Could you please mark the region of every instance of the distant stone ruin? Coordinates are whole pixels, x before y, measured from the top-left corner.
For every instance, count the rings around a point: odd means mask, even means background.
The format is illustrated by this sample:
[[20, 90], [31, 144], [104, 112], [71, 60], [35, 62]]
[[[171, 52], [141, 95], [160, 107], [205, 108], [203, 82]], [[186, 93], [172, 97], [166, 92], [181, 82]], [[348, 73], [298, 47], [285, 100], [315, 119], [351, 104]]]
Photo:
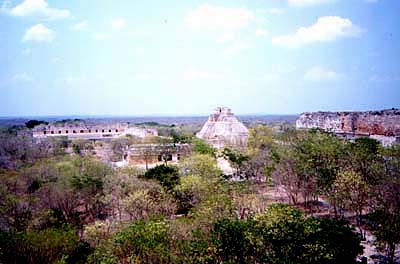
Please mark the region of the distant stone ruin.
[[304, 113], [296, 120], [296, 128], [301, 129], [319, 128], [324, 130], [330, 132], [350, 138], [361, 137], [368, 137], [373, 138], [381, 142], [385, 146], [389, 146], [400, 142], [400, 109], [392, 109], [390, 110], [359, 112], [316, 112]]
[[183, 158], [187, 156], [191, 153], [191, 146], [188, 144], [174, 144], [138, 144], [130, 146], [125, 152], [123, 159], [132, 165], [151, 165], [165, 163], [177, 163]]
[[204, 125], [200, 132], [196, 135], [197, 137], [205, 140], [209, 144], [218, 149], [222, 149], [226, 146], [229, 146], [244, 149], [242, 148], [246, 148], [248, 136], [248, 130], [234, 115], [229, 108], [225, 107], [219, 107], [214, 110], [214, 112], [209, 116], [208, 120]]
[[98, 140], [110, 138], [114, 138], [130, 134], [130, 135], [135, 136], [141, 138], [148, 136], [157, 136], [158, 134], [156, 129], [143, 128], [130, 126], [128, 123], [100, 124], [90, 124], [83, 122], [64, 122], [58, 123], [57, 122], [47, 125], [42, 124], [34, 128], [32, 132], [34, 138], [43, 138], [61, 136], [65, 136], [71, 139], [87, 139]]

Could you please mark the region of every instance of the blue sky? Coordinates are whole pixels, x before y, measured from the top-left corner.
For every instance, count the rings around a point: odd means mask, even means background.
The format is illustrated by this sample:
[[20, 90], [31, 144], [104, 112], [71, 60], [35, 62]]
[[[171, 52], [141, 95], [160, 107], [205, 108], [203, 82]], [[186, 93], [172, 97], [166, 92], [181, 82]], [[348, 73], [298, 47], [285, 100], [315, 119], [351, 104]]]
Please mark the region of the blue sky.
[[238, 114], [258, 113], [289, 114], [321, 110], [362, 110], [400, 107], [400, 15], [400, 1], [394, 0], [263, 0], [229, 1], [135, 1], [87, 0], [83, 1], [61, 0], [23, 0], [0, 1], [0, 116], [67, 115], [173, 115], [208, 114], [215, 106], [229, 106]]

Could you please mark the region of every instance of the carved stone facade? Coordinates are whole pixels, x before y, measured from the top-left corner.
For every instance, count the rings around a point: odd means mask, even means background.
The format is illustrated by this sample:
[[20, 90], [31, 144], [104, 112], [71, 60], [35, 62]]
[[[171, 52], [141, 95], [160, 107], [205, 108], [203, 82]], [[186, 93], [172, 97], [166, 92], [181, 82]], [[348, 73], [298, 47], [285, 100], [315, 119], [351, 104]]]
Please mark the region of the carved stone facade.
[[400, 110], [396, 109], [389, 110], [360, 112], [322, 112], [304, 113], [296, 120], [296, 128], [301, 129], [319, 128], [337, 134], [342, 134], [351, 137], [359, 137], [364, 136], [374, 138], [381, 142], [383, 145], [388, 146], [400, 141]]
[[200, 132], [196, 136], [199, 138], [203, 139], [208, 143], [214, 147], [218, 149], [222, 149], [226, 146], [229, 146], [244, 149], [242, 148], [246, 148], [248, 136], [248, 130], [234, 115], [229, 108], [225, 107], [219, 107], [214, 110], [214, 112], [209, 116], [208, 120], [204, 125]]
[[128, 162], [128, 164], [135, 165], [147, 165], [165, 163], [177, 163], [180, 159], [185, 157], [191, 153], [191, 146], [188, 144], [137, 144], [129, 147], [124, 155], [124, 160]]
[[95, 139], [97, 140], [102, 139], [113, 138], [123, 136], [129, 134], [138, 137], [143, 138], [147, 136], [157, 136], [158, 134], [156, 129], [141, 128], [137, 127], [132, 127], [127, 123], [103, 124], [95, 124], [91, 125], [83, 122], [73, 122], [69, 123], [55, 123], [48, 125], [41, 125], [37, 127], [33, 130], [33, 137], [37, 138], [41, 138], [61, 136], [65, 136], [71, 139], [79, 138], [80, 139]]

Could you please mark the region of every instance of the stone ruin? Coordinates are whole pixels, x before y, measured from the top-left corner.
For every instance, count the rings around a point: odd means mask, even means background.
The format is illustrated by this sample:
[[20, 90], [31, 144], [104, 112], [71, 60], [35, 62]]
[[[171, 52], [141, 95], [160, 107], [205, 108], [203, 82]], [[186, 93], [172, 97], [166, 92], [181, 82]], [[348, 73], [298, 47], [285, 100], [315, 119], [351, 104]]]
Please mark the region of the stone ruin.
[[342, 135], [348, 138], [363, 137], [368, 137], [373, 138], [381, 142], [385, 146], [389, 146], [400, 142], [400, 109], [391, 109], [389, 110], [358, 112], [312, 112], [304, 113], [296, 120], [296, 129], [304, 129], [319, 128], [338, 135]]
[[149, 165], [165, 163], [177, 163], [183, 158], [187, 156], [191, 153], [191, 146], [188, 144], [180, 144], [175, 143], [171, 144], [136, 144], [131, 146], [125, 151], [123, 159], [125, 161], [129, 164], [138, 166], [139, 165]]
[[157, 129], [144, 128], [131, 126], [127, 123], [92, 123], [80, 121], [78, 122], [71, 121], [67, 122], [56, 122], [46, 125], [42, 124], [34, 128], [32, 132], [33, 137], [38, 138], [43, 138], [64, 136], [70, 139], [84, 139], [99, 140], [119, 137], [129, 134], [141, 138], [148, 136], [157, 136], [158, 134]]
[[224, 107], [219, 107], [214, 110], [214, 112], [209, 116], [208, 120], [204, 125], [200, 132], [196, 136], [204, 140], [209, 144], [218, 149], [222, 149], [226, 146], [242, 149], [246, 148], [248, 136], [248, 129], [235, 117], [230, 108]]

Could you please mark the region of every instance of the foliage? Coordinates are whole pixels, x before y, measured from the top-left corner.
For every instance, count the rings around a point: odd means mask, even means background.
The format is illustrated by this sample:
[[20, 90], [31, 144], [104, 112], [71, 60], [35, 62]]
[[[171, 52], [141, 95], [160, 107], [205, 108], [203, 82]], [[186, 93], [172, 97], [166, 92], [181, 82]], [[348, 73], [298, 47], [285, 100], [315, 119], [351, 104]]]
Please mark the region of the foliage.
[[153, 220], [151, 221], [137, 221], [135, 222], [127, 228], [117, 233], [108, 241], [97, 249], [91, 257], [89, 263], [170, 263], [171, 257], [169, 251], [169, 242], [170, 238], [168, 232], [168, 223], [161, 220]]
[[298, 210], [286, 205], [276, 204], [269, 207], [266, 213], [258, 215], [254, 218], [246, 221], [232, 220], [221, 220], [216, 223], [212, 231], [214, 242], [216, 257], [219, 263], [355, 263], [355, 258], [362, 250], [359, 237], [343, 222], [334, 220], [313, 218], [307, 218]]
[[[375, 245], [392, 260], [400, 242], [399, 210], [400, 206], [400, 147], [382, 148], [376, 141], [364, 138], [348, 141], [318, 130], [306, 131], [287, 130], [277, 138], [271, 129], [265, 126], [251, 127], [246, 153], [226, 148], [223, 153], [246, 180], [237, 182], [224, 179], [215, 159], [216, 150], [201, 140], [191, 138], [194, 133], [179, 126], [163, 126], [163, 137], [151, 138], [149, 142], [165, 144], [193, 142], [194, 153], [180, 161], [177, 167], [162, 165], [145, 171], [135, 167], [113, 168], [98, 161], [88, 154], [93, 144], [87, 141], [72, 141], [77, 155], [66, 154], [67, 138], [34, 140], [26, 127], [14, 127], [0, 131], [0, 263], [83, 263], [89, 254], [89, 263], [353, 263], [357, 254], [361, 253], [360, 238], [345, 221], [310, 216], [288, 205], [278, 204], [266, 207], [271, 202], [264, 184], [272, 177], [276, 190], [284, 190], [291, 202], [312, 211], [311, 205], [322, 198], [335, 208], [335, 215], [357, 220], [358, 227], [364, 228], [364, 214], [369, 213], [369, 227], [376, 238]], [[112, 150], [119, 155], [138, 139], [128, 136], [111, 141]], [[154, 148], [150, 148], [143, 157], [154, 155]]]
[[169, 216], [176, 212], [176, 206], [175, 202], [171, 196], [163, 190], [161, 189], [155, 192], [154, 190], [148, 189], [143, 190], [139, 190], [130, 194], [122, 200], [122, 205], [125, 210], [130, 216], [130, 220], [134, 220], [141, 219], [150, 218], [158, 216]]
[[255, 151], [273, 147], [274, 143], [274, 137], [272, 129], [266, 126], [262, 125], [257, 125], [249, 129], [249, 136], [247, 144], [247, 146], [250, 150]]
[[[361, 230], [361, 219], [364, 209], [368, 206], [369, 196], [370, 190], [368, 185], [359, 174], [351, 171], [346, 172], [340, 172], [337, 176], [334, 183], [333, 183], [331, 199], [335, 199], [335, 204], [344, 209], [354, 212], [357, 216], [357, 223], [360, 230]], [[362, 232], [360, 233], [364, 236]]]
[[376, 237], [375, 243], [380, 251], [386, 253], [386, 254], [392, 264], [394, 261], [395, 253], [400, 244], [400, 162], [400, 145], [396, 145], [390, 148], [381, 150], [381, 152], [384, 157], [384, 175], [379, 184], [375, 189], [374, 187], [375, 197], [373, 206], [374, 212], [370, 214], [369, 223], [373, 233]]
[[378, 141], [374, 139], [368, 138], [357, 138], [354, 143], [349, 144], [349, 153], [350, 157], [345, 160], [349, 163], [346, 165], [356, 172], [360, 174], [363, 178], [369, 185], [373, 185], [378, 184], [380, 179], [380, 175], [382, 172], [382, 158], [379, 154], [380, 146]]
[[172, 166], [168, 166], [163, 164], [162, 165], [158, 165], [146, 171], [145, 175], [144, 173], [144, 178], [157, 180], [160, 184], [168, 190], [170, 190], [179, 183], [179, 173], [177, 168]]
[[0, 254], [0, 260], [5, 263], [54, 263], [63, 259], [67, 263], [83, 263], [86, 254], [88, 254], [88, 250], [87, 245], [79, 241], [79, 238], [74, 230], [69, 227], [63, 227], [61, 228], [49, 228], [38, 231], [18, 232], [17, 233], [0, 231], [0, 238], [1, 249]]
[[215, 159], [209, 155], [205, 154], [201, 154], [195, 153], [183, 159], [178, 165], [179, 171], [182, 176], [192, 175], [196, 175], [201, 177], [207, 180], [212, 180], [218, 178], [222, 175], [222, 171], [218, 168], [217, 163]]
[[49, 123], [41, 120], [30, 120], [26, 122], [25, 125], [27, 128], [31, 129], [38, 125], [43, 124], [47, 125]]
[[242, 170], [245, 164], [245, 162], [249, 160], [249, 157], [245, 155], [238, 151], [233, 150], [229, 148], [224, 148], [224, 150], [222, 152], [223, 157], [229, 161], [233, 168], [234, 167], [236, 170], [236, 174], [241, 178], [243, 178], [243, 174]]
[[174, 188], [174, 196], [176, 197], [178, 204], [178, 212], [187, 214], [190, 209], [195, 206], [199, 204], [201, 200], [207, 195], [207, 191], [210, 189], [208, 183], [205, 179], [200, 176], [194, 175], [187, 175], [189, 176], [182, 177], [179, 184]]
[[129, 147], [132, 144], [133, 138], [132, 136], [126, 136], [122, 137], [116, 138], [111, 141], [110, 146], [115, 156], [114, 160], [119, 161], [117, 160], [122, 160], [124, 152], [128, 146]]
[[51, 141], [46, 140], [36, 141], [32, 136], [26, 129], [19, 127], [12, 127], [0, 132], [0, 168], [9, 169], [17, 169], [25, 165], [33, 164], [37, 161], [44, 158], [48, 158], [53, 156], [52, 150], [52, 146]]
[[61, 156], [66, 154], [65, 149], [69, 148], [68, 147], [68, 137], [64, 136], [60, 136], [58, 137], [52, 137], [48, 139], [51, 143], [52, 147], [52, 151], [54, 155], [61, 155]]
[[248, 219], [254, 216], [255, 214], [260, 213], [265, 211], [266, 206], [268, 199], [261, 193], [258, 190], [251, 182], [247, 181], [239, 182], [231, 185], [231, 195], [232, 203], [236, 213], [238, 219]]
[[193, 141], [193, 151], [196, 153], [209, 155], [213, 157], [215, 157], [216, 149], [211, 146], [204, 141], [204, 140], [197, 138], [196, 137]]
[[173, 143], [173, 139], [168, 137], [154, 136], [147, 136], [143, 139], [143, 143], [146, 144], [169, 144]]
[[388, 208], [383, 208], [372, 213], [369, 217], [370, 224], [374, 235], [376, 236], [375, 244], [380, 251], [386, 253], [389, 259], [390, 263], [394, 263], [394, 260], [396, 249], [400, 244], [400, 210], [399, 208], [392, 210]]
[[222, 219], [216, 222], [211, 232], [212, 242], [213, 240], [213, 245], [216, 249], [216, 257], [217, 263], [254, 263], [254, 249], [252, 246], [252, 229], [253, 221], [246, 221]]
[[176, 133], [176, 132], [172, 134], [173, 141], [174, 143], [185, 144], [189, 144], [191, 143], [193, 139], [193, 135], [192, 135], [185, 133]]
[[93, 148], [90, 141], [89, 140], [81, 139], [74, 139], [72, 142], [72, 148], [74, 153], [78, 155], [83, 155], [85, 150], [89, 150], [93, 149]]

